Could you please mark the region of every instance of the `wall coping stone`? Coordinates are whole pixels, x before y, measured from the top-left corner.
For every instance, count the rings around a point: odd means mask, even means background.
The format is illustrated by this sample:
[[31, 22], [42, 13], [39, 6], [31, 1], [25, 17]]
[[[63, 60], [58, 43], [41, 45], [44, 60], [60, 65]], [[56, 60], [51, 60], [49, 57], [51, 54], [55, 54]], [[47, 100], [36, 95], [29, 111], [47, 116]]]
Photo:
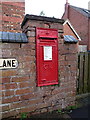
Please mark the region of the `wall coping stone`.
[[62, 25], [65, 21], [62, 19], [60, 19], [52, 17], [41, 16], [33, 15], [26, 14], [26, 16], [25, 16], [23, 21], [21, 25], [21, 28], [23, 28], [23, 27], [28, 20], [33, 20], [40, 21], [44, 21], [56, 23], [61, 23]]

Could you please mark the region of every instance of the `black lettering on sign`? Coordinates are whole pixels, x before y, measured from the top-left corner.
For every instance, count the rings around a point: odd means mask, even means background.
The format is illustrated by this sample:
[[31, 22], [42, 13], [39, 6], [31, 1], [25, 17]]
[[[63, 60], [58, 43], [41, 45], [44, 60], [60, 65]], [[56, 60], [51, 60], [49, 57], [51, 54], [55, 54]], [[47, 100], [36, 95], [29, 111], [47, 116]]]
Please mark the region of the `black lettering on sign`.
[[18, 61], [15, 59], [0, 59], [0, 70], [5, 69], [11, 69], [9, 68], [13, 69], [17, 67], [18, 65]]
[[15, 60], [12, 60], [12, 67], [15, 67]]
[[6, 67], [6, 61], [4, 59], [3, 63], [3, 67]]
[[11, 60], [7, 60], [7, 67], [11, 67]]

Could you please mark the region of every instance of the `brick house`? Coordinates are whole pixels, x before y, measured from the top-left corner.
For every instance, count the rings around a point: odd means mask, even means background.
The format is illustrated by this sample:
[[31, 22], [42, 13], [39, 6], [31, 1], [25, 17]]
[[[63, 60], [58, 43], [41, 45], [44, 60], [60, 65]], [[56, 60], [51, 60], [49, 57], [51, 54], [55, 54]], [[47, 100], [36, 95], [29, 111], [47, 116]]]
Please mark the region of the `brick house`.
[[84, 9], [85, 8], [81, 8], [74, 6], [71, 5], [67, 2], [66, 1], [65, 7], [65, 11], [62, 17], [62, 18], [66, 20], [66, 19], [70, 19], [69, 20], [73, 26], [74, 28], [77, 32], [81, 39], [81, 41], [79, 43], [80, 46], [78, 46], [82, 49], [85, 49], [90, 50], [90, 10]]
[[[54, 110], [61, 109], [65, 108], [69, 106], [75, 105], [76, 86], [77, 74], [77, 59], [78, 45], [77, 41], [68, 40], [62, 38], [63, 34], [63, 26], [64, 20], [60, 19], [31, 15], [26, 15], [23, 20], [23, 22], [21, 22], [23, 17], [24, 9], [24, 6], [22, 9], [22, 2], [18, 4], [10, 2], [6, 4], [4, 3], [3, 2], [2, 7], [7, 6], [8, 13], [7, 14], [10, 13], [9, 15], [6, 15], [7, 10], [6, 12], [5, 10], [5, 17], [3, 12], [2, 10], [3, 15], [1, 23], [2, 21], [3, 23], [2, 28], [0, 34], [0, 58], [15, 58], [18, 62], [19, 63], [17, 68], [13, 69], [7, 69], [1, 70], [0, 68], [0, 84], [1, 82], [0, 91], [1, 95], [0, 106], [1, 107], [0, 112], [0, 117], [5, 118], [13, 117], [15, 118], [19, 117], [23, 113], [36, 114], [53, 111]], [[46, 31], [49, 30], [55, 30], [57, 31], [58, 47], [57, 51], [58, 57], [58, 61], [57, 59], [58, 65], [58, 75], [57, 80], [58, 78], [58, 83], [56, 86], [55, 84], [51, 85], [44, 86], [38, 87], [37, 84], [37, 79], [36, 50], [36, 28], [44, 28], [42, 29]], [[49, 45], [52, 41], [53, 44], [55, 43], [54, 38], [52, 38], [52, 34], [50, 34], [51, 39]], [[52, 48], [54, 53], [55, 46], [53, 45]], [[20, 23], [22, 28], [22, 32], [21, 33], [20, 27]], [[17, 10], [19, 9], [20, 11], [20, 6], [21, 6], [21, 10], [23, 9], [21, 12]], [[16, 28], [16, 27], [18, 23], [19, 27]], [[13, 11], [11, 15], [11, 11], [11, 10]], [[41, 31], [42, 35], [43, 37], [43, 31], [42, 33]], [[45, 70], [47, 67], [46, 65]]]

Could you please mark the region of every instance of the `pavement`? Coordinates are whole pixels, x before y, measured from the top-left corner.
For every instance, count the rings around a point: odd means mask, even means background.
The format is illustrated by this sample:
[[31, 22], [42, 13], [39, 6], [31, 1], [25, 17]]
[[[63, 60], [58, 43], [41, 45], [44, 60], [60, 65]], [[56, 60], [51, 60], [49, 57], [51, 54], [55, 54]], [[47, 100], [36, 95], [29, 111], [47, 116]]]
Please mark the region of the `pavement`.
[[89, 116], [90, 109], [90, 105], [86, 105], [88, 106], [83, 106], [83, 107], [72, 110], [73, 111], [69, 113], [61, 114], [56, 112], [48, 113], [44, 113], [37, 115], [31, 116], [31, 118], [30, 116], [31, 120], [64, 120], [62, 119], [69, 120], [90, 120], [90, 114]]
[[76, 103], [77, 106], [82, 106], [82, 107], [72, 110], [69, 112], [67, 112], [63, 114], [61, 114], [56, 111], [54, 111], [50, 113], [46, 112], [48, 113], [44, 113], [37, 115], [35, 115], [31, 117], [30, 116], [31, 120], [64, 120], [62, 119], [67, 120], [90, 120], [90, 94], [84, 94], [82, 95], [77, 96]]
[[36, 115], [30, 117], [31, 119], [32, 120], [64, 120], [62, 119], [69, 120], [90, 120], [89, 112], [90, 110], [90, 105], [86, 105], [88, 106], [83, 106], [83, 107], [72, 110], [73, 111], [69, 113], [61, 114], [60, 113], [53, 111], [55, 112], [49, 113], [44, 113]]
[[90, 120], [90, 105], [86, 105], [88, 106], [84, 106], [80, 108], [78, 108], [74, 110], [70, 113], [68, 114], [71, 118], [71, 120], [76, 119], [76, 118], [81, 120], [81, 119], [85, 120], [83, 119], [87, 120]]

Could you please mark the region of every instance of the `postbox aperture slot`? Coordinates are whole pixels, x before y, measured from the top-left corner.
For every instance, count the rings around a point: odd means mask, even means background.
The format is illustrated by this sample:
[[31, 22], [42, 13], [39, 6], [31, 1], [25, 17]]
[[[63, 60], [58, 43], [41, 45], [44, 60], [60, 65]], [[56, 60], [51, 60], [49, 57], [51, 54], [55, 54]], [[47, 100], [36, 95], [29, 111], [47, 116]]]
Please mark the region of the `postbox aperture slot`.
[[52, 40], [57, 39], [57, 36], [40, 36], [37, 38], [42, 39], [48, 39]]
[[40, 42], [55, 42], [55, 40], [47, 39], [40, 39]]

